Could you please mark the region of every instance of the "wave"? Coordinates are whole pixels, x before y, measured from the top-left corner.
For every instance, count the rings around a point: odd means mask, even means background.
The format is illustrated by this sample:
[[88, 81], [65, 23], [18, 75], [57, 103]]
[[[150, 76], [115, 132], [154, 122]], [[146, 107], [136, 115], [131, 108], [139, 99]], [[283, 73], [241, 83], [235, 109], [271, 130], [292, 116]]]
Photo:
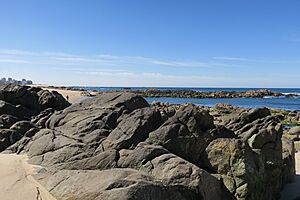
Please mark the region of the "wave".
[[300, 96], [300, 93], [295, 92], [292, 92], [288, 93], [283, 93], [281, 94], [288, 95], [295, 95]]

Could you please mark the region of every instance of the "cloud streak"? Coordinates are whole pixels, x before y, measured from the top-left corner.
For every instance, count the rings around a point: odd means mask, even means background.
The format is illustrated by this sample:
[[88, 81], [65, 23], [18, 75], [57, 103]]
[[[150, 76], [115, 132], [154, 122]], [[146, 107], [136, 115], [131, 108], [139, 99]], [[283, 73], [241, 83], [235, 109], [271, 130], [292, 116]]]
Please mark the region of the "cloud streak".
[[[219, 63], [211, 61], [207, 62], [200, 61], [194, 60], [171, 60], [155, 58], [139, 56], [119, 56], [106, 54], [86, 55], [78, 55], [66, 53], [56, 52], [38, 52], [28, 51], [9, 49], [0, 49], [0, 58], [2, 58], [2, 63], [13, 63], [11, 59], [15, 60], [14, 64], [29, 64], [52, 65], [80, 65], [84, 66], [89, 65], [95, 65], [100, 64], [110, 66], [128, 67], [133, 66], [144, 66], [148, 67], [152, 66], [173, 68], [171, 67], [182, 68], [190, 67], [193, 68], [206, 68], [229, 67], [236, 67], [225, 63]], [[27, 62], [21, 62], [27, 60]]]
[[218, 60], [233, 61], [248, 61], [250, 60], [246, 58], [236, 57], [213, 57], [213, 59]]

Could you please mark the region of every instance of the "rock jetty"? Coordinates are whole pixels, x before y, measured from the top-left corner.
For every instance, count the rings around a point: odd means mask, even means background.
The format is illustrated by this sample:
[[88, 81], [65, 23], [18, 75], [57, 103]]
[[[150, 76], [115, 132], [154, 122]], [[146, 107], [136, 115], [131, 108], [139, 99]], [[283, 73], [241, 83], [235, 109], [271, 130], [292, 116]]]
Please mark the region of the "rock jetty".
[[10, 85], [0, 88], [0, 98], [1, 102], [0, 111], [0, 150], [6, 153], [28, 154], [30, 164], [39, 165], [43, 167], [35, 177], [54, 197], [60, 200], [72, 199], [77, 200], [131, 200], [135, 199], [152, 200], [221, 200], [225, 199], [252, 200], [262, 199], [267, 200], [279, 198], [280, 191], [287, 182], [291, 181], [295, 173], [295, 166], [293, 141], [282, 138], [283, 131], [281, 123], [282, 115], [274, 115], [266, 108], [239, 110], [223, 117], [221, 111], [217, 120], [208, 109], [189, 104], [183, 105], [169, 105], [157, 103], [149, 105], [145, 99], [133, 93], [125, 92], [106, 93], [70, 106], [59, 94], [32, 88]]

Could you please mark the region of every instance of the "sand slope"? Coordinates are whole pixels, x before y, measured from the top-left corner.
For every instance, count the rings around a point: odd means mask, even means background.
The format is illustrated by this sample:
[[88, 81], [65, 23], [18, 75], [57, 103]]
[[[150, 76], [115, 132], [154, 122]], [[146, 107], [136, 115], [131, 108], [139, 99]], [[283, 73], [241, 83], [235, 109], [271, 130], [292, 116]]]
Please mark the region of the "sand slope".
[[1, 193], [0, 199], [3, 200], [55, 200], [55, 198], [50, 195], [40, 184], [35, 181], [31, 175], [34, 173], [34, 166], [27, 164], [27, 156], [23, 155], [7, 154], [0, 154], [0, 195]]

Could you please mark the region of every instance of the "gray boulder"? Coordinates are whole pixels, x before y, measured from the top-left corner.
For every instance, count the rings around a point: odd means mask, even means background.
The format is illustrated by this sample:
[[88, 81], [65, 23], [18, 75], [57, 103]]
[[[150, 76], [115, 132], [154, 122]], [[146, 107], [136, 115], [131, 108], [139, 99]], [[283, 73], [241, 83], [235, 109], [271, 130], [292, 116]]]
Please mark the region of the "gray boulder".
[[155, 200], [191, 200], [182, 196], [179, 191], [174, 188], [165, 186], [159, 182], [155, 182], [151, 176], [132, 169], [112, 169], [103, 171], [93, 170], [64, 170], [51, 174], [40, 174], [36, 177], [39, 182], [45, 186], [48, 191], [57, 199], [87, 200], [105, 200], [103, 199], [112, 200]]

